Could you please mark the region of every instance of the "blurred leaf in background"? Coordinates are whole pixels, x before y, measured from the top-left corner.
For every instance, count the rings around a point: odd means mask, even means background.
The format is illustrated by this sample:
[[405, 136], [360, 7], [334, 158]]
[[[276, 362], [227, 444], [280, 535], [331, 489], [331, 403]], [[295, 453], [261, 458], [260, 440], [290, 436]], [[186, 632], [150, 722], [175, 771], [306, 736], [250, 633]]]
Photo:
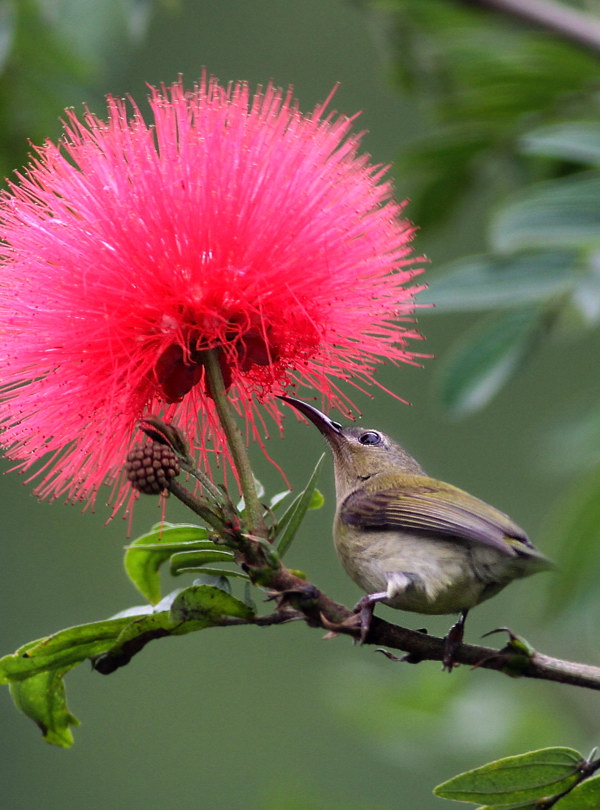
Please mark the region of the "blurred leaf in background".
[[588, 109], [590, 95], [600, 75], [598, 60], [580, 48], [498, 13], [451, 0], [365, 0], [383, 36], [388, 40], [388, 69], [400, 92], [409, 92], [418, 96], [431, 133], [401, 151], [396, 165], [410, 188], [413, 216], [423, 229], [457, 215], [464, 196], [478, 192], [482, 183], [494, 189], [497, 195], [522, 185], [536, 175], [531, 166], [527, 166], [516, 148], [517, 139], [534, 124], [567, 119]]
[[[422, 312], [426, 317], [445, 312], [461, 313], [486, 312], [485, 317], [465, 331], [454, 345], [448, 347], [437, 368], [437, 392], [440, 404], [450, 416], [464, 418], [486, 407], [541, 346], [553, 340], [577, 341], [581, 347], [600, 324], [600, 110], [597, 94], [600, 71], [598, 56], [575, 45], [557, 31], [549, 32], [495, 12], [448, 0], [421, 3], [415, 0], [366, 3], [388, 42], [388, 67], [396, 84], [421, 98], [432, 132], [401, 153], [397, 166], [413, 185], [413, 212], [422, 227], [453, 223], [469, 198], [479, 201], [486, 211], [488, 252], [478, 256], [463, 256], [435, 270], [420, 301], [435, 306]], [[562, 446], [569, 469], [582, 468], [584, 476], [568, 482], [564, 495], [548, 518], [547, 548], [553, 549], [565, 574], [554, 607], [567, 605], [577, 595], [598, 596], [597, 577], [577, 577], [581, 564], [598, 569], [598, 513], [595, 507], [600, 469], [600, 452], [596, 449], [590, 472], [590, 444], [586, 444], [580, 466], [574, 457], [578, 450]], [[600, 397], [588, 403], [590, 425], [600, 421]], [[574, 424], [560, 426], [572, 436]]]
[[131, 57], [134, 48], [142, 39], [150, 21], [156, 0], [2, 0], [0, 7], [0, 171], [4, 177], [26, 161], [28, 142], [41, 143], [59, 130], [58, 114], [76, 99], [93, 107], [96, 102], [103, 101], [103, 83], [116, 74]]

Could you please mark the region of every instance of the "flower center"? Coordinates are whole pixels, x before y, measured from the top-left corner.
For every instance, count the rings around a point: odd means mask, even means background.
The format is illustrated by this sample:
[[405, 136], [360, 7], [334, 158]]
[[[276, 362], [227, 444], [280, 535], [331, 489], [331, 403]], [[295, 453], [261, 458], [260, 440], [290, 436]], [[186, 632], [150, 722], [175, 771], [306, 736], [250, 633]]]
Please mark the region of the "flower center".
[[281, 355], [278, 347], [271, 342], [267, 342], [271, 329], [267, 326], [264, 333], [256, 327], [250, 327], [240, 334], [240, 326], [233, 321], [225, 330], [224, 339], [211, 346], [195, 331], [191, 332], [185, 345], [174, 343], [168, 346], [159, 357], [155, 367], [156, 379], [167, 402], [171, 403], [180, 401], [195, 385], [202, 381], [204, 374], [203, 353], [210, 348], [218, 348], [220, 365], [226, 389], [230, 387], [236, 374], [245, 373], [251, 370], [253, 366], [267, 366], [275, 364]]

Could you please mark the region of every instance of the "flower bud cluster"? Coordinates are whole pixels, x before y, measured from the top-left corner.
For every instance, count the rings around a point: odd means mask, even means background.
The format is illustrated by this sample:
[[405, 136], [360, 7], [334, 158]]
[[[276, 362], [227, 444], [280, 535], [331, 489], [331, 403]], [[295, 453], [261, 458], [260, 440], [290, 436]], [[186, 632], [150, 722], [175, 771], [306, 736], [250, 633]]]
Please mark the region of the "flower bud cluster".
[[167, 489], [170, 481], [179, 475], [180, 471], [179, 461], [171, 448], [156, 442], [135, 445], [127, 454], [125, 469], [127, 477], [133, 488], [144, 494], [158, 494]]

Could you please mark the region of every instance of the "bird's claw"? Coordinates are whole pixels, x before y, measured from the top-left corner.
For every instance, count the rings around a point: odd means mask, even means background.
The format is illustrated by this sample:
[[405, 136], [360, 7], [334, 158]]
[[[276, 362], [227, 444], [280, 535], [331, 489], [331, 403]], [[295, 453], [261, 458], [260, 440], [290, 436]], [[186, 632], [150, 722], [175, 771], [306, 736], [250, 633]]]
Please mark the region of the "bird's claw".
[[359, 617], [360, 623], [360, 644], [364, 644], [371, 628], [375, 603], [370, 595], [366, 595], [359, 600], [354, 609], [354, 613]]
[[467, 611], [463, 611], [459, 619], [450, 629], [444, 639], [444, 651], [442, 661], [444, 671], [451, 672], [457, 664], [455, 663], [454, 656], [457, 650], [463, 642], [464, 634], [464, 628]]

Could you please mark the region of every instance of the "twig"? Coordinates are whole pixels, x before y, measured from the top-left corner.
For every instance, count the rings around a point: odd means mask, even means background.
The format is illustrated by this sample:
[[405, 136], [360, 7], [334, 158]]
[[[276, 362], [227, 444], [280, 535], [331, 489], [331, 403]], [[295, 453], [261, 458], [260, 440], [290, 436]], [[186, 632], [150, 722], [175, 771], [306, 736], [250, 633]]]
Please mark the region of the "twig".
[[600, 20], [593, 16], [582, 11], [562, 4], [553, 0], [462, 0], [468, 5], [473, 5], [488, 8], [492, 8], [546, 29], [595, 53], [600, 55]]

